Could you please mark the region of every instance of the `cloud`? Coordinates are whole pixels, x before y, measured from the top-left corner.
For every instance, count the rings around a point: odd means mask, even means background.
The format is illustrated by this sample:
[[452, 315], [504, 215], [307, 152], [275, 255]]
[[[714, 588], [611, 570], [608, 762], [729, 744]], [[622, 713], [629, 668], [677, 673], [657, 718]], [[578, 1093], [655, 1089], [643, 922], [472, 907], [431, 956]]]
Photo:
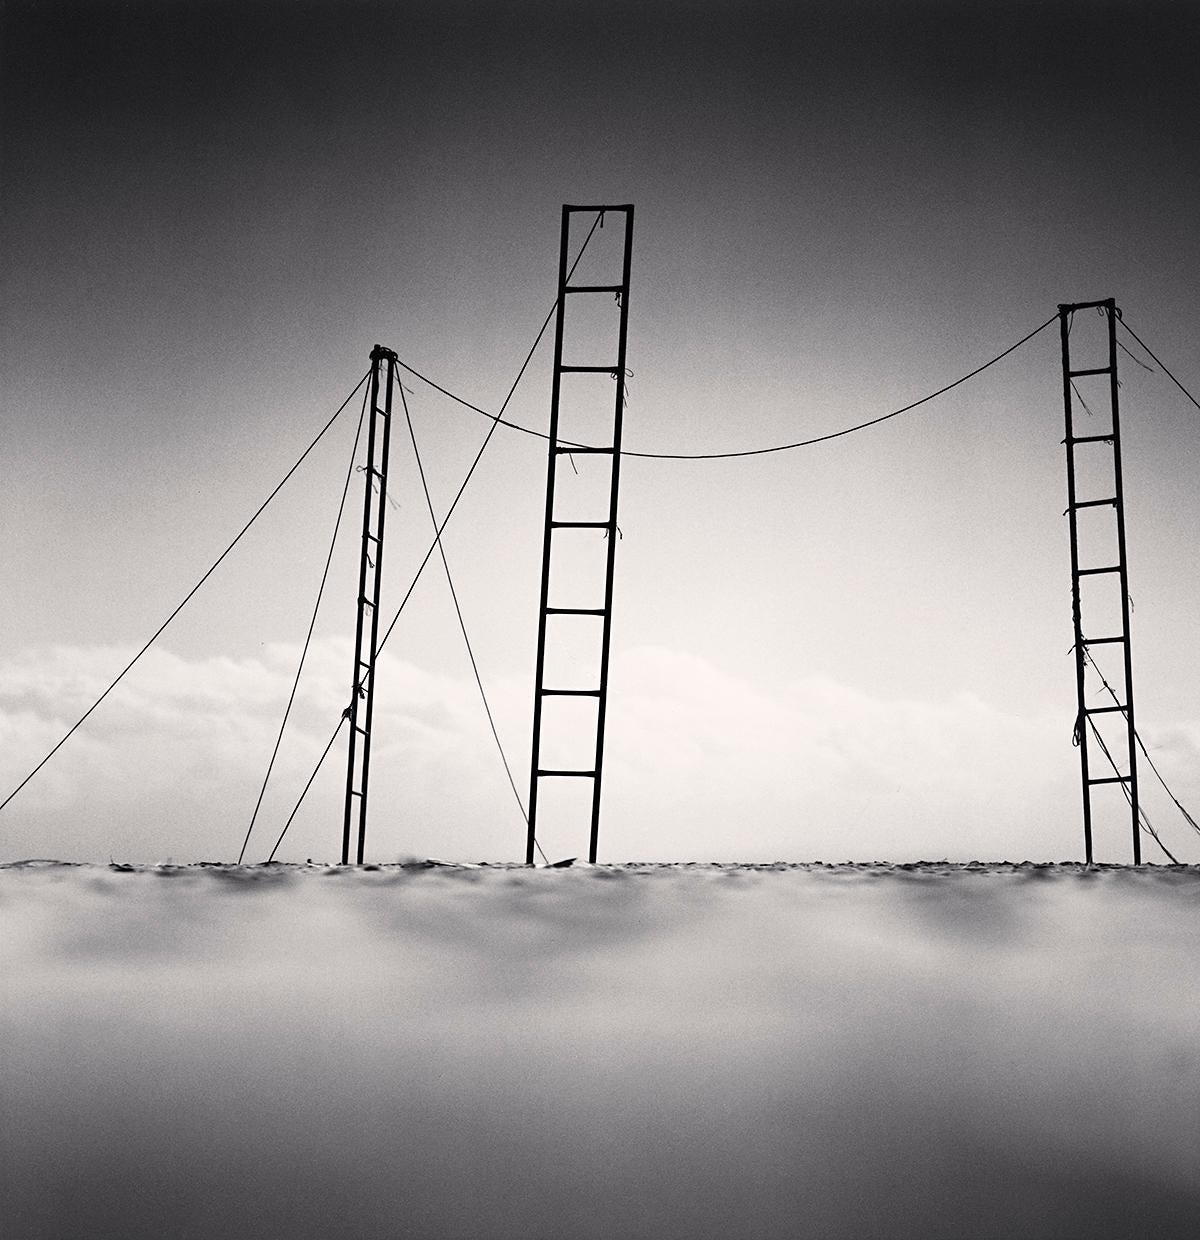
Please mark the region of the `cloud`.
[[[1063, 855], [1073, 844], [1072, 757], [1064, 749], [1062, 720], [1013, 717], [968, 694], [937, 702], [881, 700], [855, 688], [818, 678], [780, 687], [770, 696], [694, 657], [663, 650], [641, 650], [623, 661], [613, 707], [614, 799], [622, 766], [629, 768], [640, 805], [629, 799], [622, 817], [637, 818], [649, 832], [654, 818], [685, 818], [677, 833], [721, 860], [734, 855], [799, 857], [936, 856]], [[655, 771], [671, 773], [655, 787]]]
[[[691, 653], [643, 646], [617, 655], [611, 673], [600, 859], [1064, 858], [1081, 853], [1077, 761], [1062, 718], [1017, 716], [970, 694], [929, 701], [880, 697], [821, 677], [778, 686], [769, 693]], [[154, 649], [0, 817], [2, 855], [145, 860], [235, 857], [245, 832], [294, 673], [295, 647], [278, 643], [255, 657], [190, 659]], [[385, 860], [409, 854], [505, 859], [523, 856], [525, 828], [497, 756], [473, 683], [384, 655], [379, 666], [368, 852]], [[0, 727], [7, 792], [96, 697], [132, 652], [110, 647], [60, 647], [24, 653], [0, 665]], [[266, 856], [344, 707], [351, 648], [344, 640], [315, 642], [248, 858]], [[280, 857], [335, 857], [340, 845], [345, 755], [340, 739], [290, 832]], [[589, 781], [543, 780], [538, 837], [554, 857], [587, 853]], [[488, 689], [522, 799], [527, 787], [530, 685], [502, 677]], [[594, 746], [594, 704], [585, 699], [566, 714], [545, 716], [543, 759], [588, 767]], [[1185, 802], [1200, 746], [1200, 725], [1184, 721], [1147, 734], [1156, 760]], [[1098, 854], [1121, 860], [1128, 854], [1127, 813], [1115, 798], [1097, 799]], [[1157, 825], [1185, 857], [1191, 840], [1163, 815]]]

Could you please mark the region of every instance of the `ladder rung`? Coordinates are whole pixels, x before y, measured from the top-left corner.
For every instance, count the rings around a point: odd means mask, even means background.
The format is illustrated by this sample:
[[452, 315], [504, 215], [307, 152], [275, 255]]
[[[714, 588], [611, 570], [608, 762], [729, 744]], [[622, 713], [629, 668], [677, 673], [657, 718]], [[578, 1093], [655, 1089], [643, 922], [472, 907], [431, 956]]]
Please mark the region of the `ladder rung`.
[[360, 658], [357, 662], [358, 662], [358, 666], [363, 667], [370, 669], [371, 665], [369, 662]]
[[606, 529], [610, 528], [611, 523], [607, 521], [561, 521], [551, 520], [551, 528], [578, 529]]
[[1089, 778], [1087, 781], [1089, 785], [1104, 784], [1125, 783], [1130, 781], [1130, 776], [1113, 776], [1115, 777]]
[[364, 596], [360, 595], [358, 600], [360, 604], [373, 608], [377, 605], [373, 601], [368, 599]]
[[564, 286], [563, 293], [575, 293], [579, 292], [586, 293], [619, 293], [624, 292], [624, 286], [620, 284], [616, 285]]
[[1121, 565], [1112, 566], [1098, 567], [1077, 570], [1079, 576], [1104, 574], [1117, 572], [1121, 572]]
[[357, 796], [361, 798], [363, 796], [363, 792], [359, 790], [355, 789], [350, 789], [349, 795], [353, 796]]
[[354, 730], [359, 733], [363, 735], [369, 735], [368, 730], [364, 727], [354, 724]]
[[595, 778], [595, 770], [546, 769], [538, 769], [536, 773], [538, 777], [580, 777]]
[[1078, 502], [1073, 505], [1074, 509], [1079, 509], [1111, 505], [1115, 505], [1117, 501], [1115, 497], [1111, 497], [1103, 499]]
[[545, 614], [550, 615], [576, 615], [603, 616], [607, 614], [606, 610], [602, 608], [581, 608], [559, 607], [545, 607]]
[[373, 541], [377, 542], [377, 543], [381, 541], [379, 537], [368, 531], [364, 533], [364, 537]]
[[597, 689], [550, 688], [543, 687], [540, 691], [544, 696], [574, 696], [599, 697], [601, 691]]
[[1072, 445], [1099, 442], [1103, 442], [1111, 444], [1116, 440], [1114, 434], [1106, 435], [1093, 435], [1074, 437], [1069, 438], [1066, 442]]
[[617, 370], [617, 365], [566, 365], [560, 364], [559, 369], [560, 373], [599, 373], [615, 375]]
[[1112, 373], [1112, 367], [1100, 367], [1098, 368], [1091, 368], [1072, 371], [1067, 372], [1070, 378]]
[[1095, 708], [1085, 708], [1083, 713], [1088, 715], [1100, 713], [1111, 713], [1124, 712], [1126, 708], [1120, 705], [1106, 706]]
[[556, 454], [610, 454], [614, 452], [614, 447], [579, 446], [569, 447], [556, 444], [554, 450]]
[[373, 412], [377, 415], [386, 417], [390, 415], [388, 411], [384, 409], [376, 407], [373, 407]]
[[1083, 639], [1084, 646], [1099, 644], [1116, 644], [1123, 643], [1127, 640], [1125, 636], [1115, 636], [1117, 637], [1095, 638], [1087, 638]]

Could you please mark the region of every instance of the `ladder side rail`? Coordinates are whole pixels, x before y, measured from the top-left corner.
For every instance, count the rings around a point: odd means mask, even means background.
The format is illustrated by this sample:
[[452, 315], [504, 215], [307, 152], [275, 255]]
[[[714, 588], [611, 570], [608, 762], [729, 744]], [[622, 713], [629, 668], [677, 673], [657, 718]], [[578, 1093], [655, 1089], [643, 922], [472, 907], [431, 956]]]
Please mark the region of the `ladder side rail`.
[[549, 435], [548, 439], [546, 495], [534, 692], [526, 854], [526, 865], [533, 865], [535, 848], [542, 717], [542, 694], [545, 660], [547, 614], [555, 491], [565, 298], [568, 261], [570, 207], [562, 207], [559, 266]]
[[352, 672], [351, 697], [348, 713], [350, 728], [341, 858], [341, 865], [349, 864], [351, 825], [356, 780], [358, 705], [362, 689], [361, 678], [362, 649], [364, 625], [364, 602], [367, 582], [369, 537], [371, 529], [371, 507], [376, 425], [375, 410], [377, 406], [380, 374], [379, 359], [374, 350], [371, 355], [372, 367], [370, 384], [367, 462], [358, 594], [356, 605], [356, 628]]
[[1086, 864], [1092, 864], [1093, 852], [1088, 745], [1085, 709], [1085, 666], [1084, 639], [1082, 630], [1074, 447], [1069, 335], [1071, 306], [1059, 305], [1059, 312], [1065, 421], [1069, 532], [1072, 588], [1072, 610], [1077, 697], [1076, 734], [1080, 756], [1083, 820]]
[[[379, 491], [375, 496], [375, 553], [370, 602], [369, 647], [365, 717], [362, 754], [362, 775], [357, 846], [357, 864], [363, 865], [364, 859], [376, 670], [380, 605], [382, 582], [385, 520], [388, 506], [388, 470], [396, 355], [390, 351], [380, 350], [387, 368], [383, 411], [373, 406], [373, 419], [382, 418], [382, 443], [378, 462], [372, 459], [368, 475], [368, 497], [372, 486], [370, 469], [374, 469]], [[364, 538], [364, 559], [369, 545]]]
[[1128, 765], [1133, 859], [1135, 865], [1141, 865], [1140, 813], [1139, 809], [1136, 754], [1137, 744], [1135, 731], [1129, 596], [1124, 511], [1124, 499], [1119, 410], [1119, 394], [1116, 325], [1117, 310], [1114, 299], [1105, 302], [1108, 335], [1114, 468], [1119, 574], [1124, 642], [1125, 710], [1127, 725]]
[[610, 655], [616, 545], [618, 539], [617, 520], [625, 390], [625, 376], [627, 352], [627, 335], [633, 228], [633, 205], [625, 208], [625, 229], [617, 364], [615, 375], [615, 404], [612, 464], [611, 468], [605, 591], [602, 624], [600, 677], [597, 709], [596, 742], [589, 847], [589, 862], [595, 864], [597, 857], [599, 822], [603, 768], [608, 681]]

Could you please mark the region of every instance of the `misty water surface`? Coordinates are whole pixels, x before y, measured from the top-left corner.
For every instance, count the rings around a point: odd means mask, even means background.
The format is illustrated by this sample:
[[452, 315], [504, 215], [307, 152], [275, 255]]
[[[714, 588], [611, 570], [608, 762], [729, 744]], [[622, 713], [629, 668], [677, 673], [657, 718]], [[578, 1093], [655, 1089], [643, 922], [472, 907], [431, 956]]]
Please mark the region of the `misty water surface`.
[[488, 1238], [759, 1237], [1192, 1237], [1200, 1223], [1200, 870], [1100, 871], [1045, 867], [600, 868], [569, 871], [388, 868], [368, 872], [31, 866], [0, 869], [3, 924], [1, 1189], [10, 1237], [484, 1237]]

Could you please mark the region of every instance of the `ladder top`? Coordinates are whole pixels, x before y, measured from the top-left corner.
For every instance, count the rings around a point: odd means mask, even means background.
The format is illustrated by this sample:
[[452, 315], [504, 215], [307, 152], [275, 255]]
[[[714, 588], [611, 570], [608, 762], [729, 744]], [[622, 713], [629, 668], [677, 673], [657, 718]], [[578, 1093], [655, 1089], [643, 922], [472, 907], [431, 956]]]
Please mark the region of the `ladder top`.
[[1110, 308], [1115, 309], [1115, 299], [1111, 298], [1100, 300], [1078, 303], [1059, 303], [1058, 308], [1060, 312], [1066, 312], [1082, 310], [1093, 308]]

